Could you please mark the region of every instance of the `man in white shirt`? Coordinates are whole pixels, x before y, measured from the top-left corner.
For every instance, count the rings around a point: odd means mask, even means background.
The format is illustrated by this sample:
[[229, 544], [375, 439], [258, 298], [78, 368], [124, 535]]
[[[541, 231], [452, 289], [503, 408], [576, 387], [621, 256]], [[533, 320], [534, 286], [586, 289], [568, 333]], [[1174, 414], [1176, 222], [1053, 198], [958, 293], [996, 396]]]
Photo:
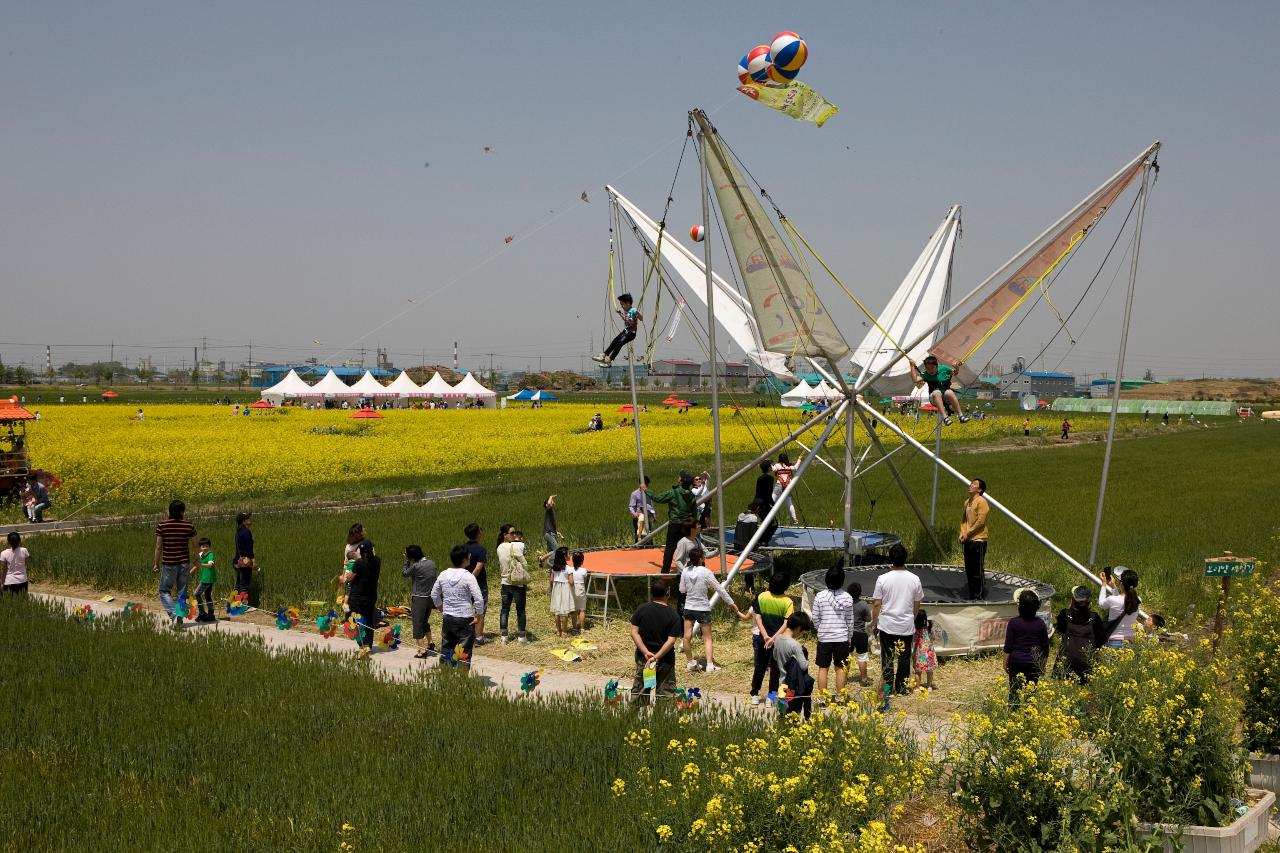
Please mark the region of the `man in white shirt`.
[[[906, 569], [907, 551], [899, 542], [889, 550], [890, 570], [877, 578], [873, 594], [873, 611], [872, 618], [879, 640], [883, 684], [893, 684], [893, 689], [902, 694], [908, 693], [907, 680], [911, 667], [911, 656], [915, 633], [915, 617], [923, 597], [923, 589], [919, 577]], [[895, 652], [897, 657], [896, 677], [894, 667]]]
[[484, 615], [485, 603], [475, 576], [462, 566], [469, 561], [470, 554], [464, 545], [455, 545], [450, 552], [451, 567], [438, 576], [430, 594], [434, 605], [442, 614], [442, 649], [447, 656], [461, 644], [465, 657], [464, 665], [469, 669], [472, 650], [475, 640], [475, 625], [477, 617]]

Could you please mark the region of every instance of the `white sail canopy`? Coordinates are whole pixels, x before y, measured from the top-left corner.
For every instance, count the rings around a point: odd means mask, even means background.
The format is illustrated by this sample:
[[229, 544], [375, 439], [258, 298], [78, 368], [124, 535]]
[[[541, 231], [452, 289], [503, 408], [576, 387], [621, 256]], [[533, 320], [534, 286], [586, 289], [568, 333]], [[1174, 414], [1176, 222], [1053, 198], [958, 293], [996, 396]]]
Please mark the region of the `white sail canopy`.
[[[862, 370], [862, 375], [879, 371], [897, 355], [899, 345], [906, 346], [934, 326], [945, 307], [945, 299], [956, 243], [960, 228], [960, 205], [955, 205], [950, 210], [921, 253], [877, 320], [881, 328], [872, 327], [851, 355], [852, 362]], [[917, 364], [923, 360], [936, 337], [936, 331], [921, 341], [907, 353]], [[909, 366], [904, 358], [896, 362], [884, 375], [892, 377], [908, 373]]]
[[274, 398], [277, 402], [286, 398], [309, 395], [313, 389], [307, 383], [298, 376], [295, 370], [290, 369], [286, 376], [273, 386], [262, 390], [260, 396], [264, 399], [270, 399]]
[[421, 386], [420, 390], [423, 396], [429, 396], [436, 397], [453, 393], [453, 387], [436, 371], [428, 382]]
[[[752, 361], [775, 376], [790, 379], [794, 376], [787, 368], [785, 355], [766, 351], [747, 300], [713, 271], [712, 280], [716, 288], [714, 313], [717, 322]], [[707, 300], [705, 264], [668, 231], [662, 235], [662, 258], [677, 275], [687, 290], [704, 306]], [[607, 190], [632, 220], [643, 237], [652, 246], [657, 246], [659, 226], [639, 208], [623, 196], [614, 187], [606, 186]]]
[[387, 386], [386, 391], [402, 398], [424, 395], [422, 389], [409, 377], [405, 371], [403, 371]]
[[351, 386], [351, 391], [355, 392], [364, 397], [385, 396], [396, 396], [397, 392], [390, 391], [387, 387], [383, 385], [372, 375], [371, 371], [366, 370], [359, 380]]
[[321, 380], [311, 387], [308, 396], [340, 397], [360, 397], [360, 392], [354, 390], [340, 379], [333, 370], [329, 370]]

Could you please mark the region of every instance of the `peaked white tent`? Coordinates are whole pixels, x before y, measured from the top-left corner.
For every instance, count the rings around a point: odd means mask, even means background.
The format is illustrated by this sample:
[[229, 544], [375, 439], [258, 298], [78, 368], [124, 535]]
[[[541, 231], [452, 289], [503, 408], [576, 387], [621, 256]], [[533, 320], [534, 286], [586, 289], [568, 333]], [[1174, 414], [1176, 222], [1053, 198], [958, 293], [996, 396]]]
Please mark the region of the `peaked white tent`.
[[291, 369], [286, 376], [273, 386], [262, 390], [260, 396], [273, 402], [278, 405], [283, 399], [308, 395], [312, 388]]
[[340, 380], [331, 369], [323, 378], [312, 387], [308, 393], [309, 396], [337, 397], [360, 397], [360, 393]]
[[396, 396], [397, 392], [390, 391], [387, 387], [383, 385], [372, 375], [371, 371], [366, 370], [359, 380], [351, 386], [350, 390], [364, 397], [381, 397]]
[[478, 404], [487, 407], [495, 407], [497, 394], [481, 385], [469, 371], [461, 381], [454, 386], [447, 396], [475, 398]]
[[832, 386], [824, 379], [820, 379], [818, 383], [813, 389], [809, 399], [812, 401], [831, 401], [839, 398], [843, 398], [843, 394]]
[[812, 393], [813, 389], [803, 378], [799, 382], [795, 387], [781, 395], [781, 405], [784, 407], [797, 408], [808, 402]]
[[453, 389], [437, 370], [428, 382], [421, 386], [420, 391], [422, 396], [435, 397], [441, 397], [452, 393]]
[[394, 381], [387, 386], [386, 391], [403, 398], [424, 396], [423, 389], [415, 383], [408, 376], [405, 371], [401, 371]]

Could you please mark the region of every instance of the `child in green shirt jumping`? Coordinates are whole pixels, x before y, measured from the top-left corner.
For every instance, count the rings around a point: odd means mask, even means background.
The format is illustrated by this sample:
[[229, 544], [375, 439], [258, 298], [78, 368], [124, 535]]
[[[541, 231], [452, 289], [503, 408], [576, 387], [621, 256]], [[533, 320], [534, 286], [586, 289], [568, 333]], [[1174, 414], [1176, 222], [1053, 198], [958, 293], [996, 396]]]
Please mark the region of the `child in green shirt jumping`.
[[199, 614], [195, 621], [202, 623], [212, 623], [217, 621], [212, 600], [212, 591], [216, 581], [215, 556], [212, 550], [210, 540], [206, 538], [200, 538], [197, 544], [198, 548], [197, 559], [199, 567], [199, 585], [196, 592], [196, 599], [199, 610]]

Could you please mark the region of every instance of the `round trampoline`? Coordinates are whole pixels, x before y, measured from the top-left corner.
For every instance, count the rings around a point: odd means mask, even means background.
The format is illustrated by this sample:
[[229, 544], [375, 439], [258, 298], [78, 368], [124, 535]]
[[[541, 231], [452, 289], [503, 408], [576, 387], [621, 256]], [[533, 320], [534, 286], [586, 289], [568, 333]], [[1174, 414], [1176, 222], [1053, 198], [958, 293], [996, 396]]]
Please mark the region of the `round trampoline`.
[[[779, 526], [767, 544], [759, 544], [755, 550], [765, 552], [844, 552], [844, 530], [839, 528], [797, 526]], [[895, 534], [854, 529], [851, 533], [855, 541], [855, 552], [886, 549], [901, 542], [901, 538]], [[709, 527], [701, 536], [703, 542], [714, 543], [717, 539], [717, 530]], [[726, 547], [734, 549], [734, 530], [726, 530]]]
[[[1056, 588], [1041, 581], [1001, 572], [989, 571], [985, 573], [987, 595], [981, 600], [968, 599], [966, 575], [963, 566], [927, 564], [915, 564], [906, 567], [920, 578], [924, 593], [923, 607], [934, 624], [933, 639], [936, 653], [940, 655], [956, 655], [1002, 648], [1007, 621], [1017, 614], [1016, 596], [1024, 589], [1032, 589], [1041, 600], [1039, 615], [1047, 624], [1053, 634], [1053, 620], [1050, 606]], [[860, 584], [863, 601], [871, 602], [876, 580], [891, 569], [888, 565], [865, 565], [846, 568], [845, 590], [855, 583]], [[801, 575], [803, 609], [810, 613], [814, 595], [825, 588], [825, 569]]]

